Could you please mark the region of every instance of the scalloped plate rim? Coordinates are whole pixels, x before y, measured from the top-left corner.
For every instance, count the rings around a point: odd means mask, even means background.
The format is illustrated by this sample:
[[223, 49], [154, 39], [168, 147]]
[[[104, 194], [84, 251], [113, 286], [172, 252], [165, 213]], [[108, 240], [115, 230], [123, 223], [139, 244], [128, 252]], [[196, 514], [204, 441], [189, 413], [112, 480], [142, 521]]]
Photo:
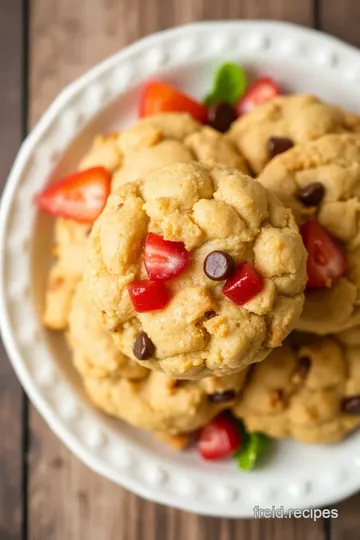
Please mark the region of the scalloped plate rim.
[[[246, 21], [217, 21], [193, 23], [147, 36], [113, 55], [91, 69], [62, 90], [23, 142], [10, 173], [2, 196], [0, 216], [0, 245], [3, 249], [14, 194], [18, 183], [31, 155], [39, 140], [46, 131], [63, 106], [67, 104], [85, 84], [94, 80], [122, 59], [136, 53], [137, 50], [170, 36], [183, 36], [188, 31], [197, 32], [216, 27], [216, 30], [228, 27], [254, 26], [257, 30], [275, 31], [275, 27], [290, 29], [304, 37], [309, 36], [315, 37], [324, 43], [331, 44], [334, 49], [350, 52], [357, 55], [360, 65], [360, 54], [356, 48], [341, 41], [316, 30], [305, 28], [294, 24], [274, 21], [248, 20]], [[49, 404], [29, 372], [23, 360], [11, 327], [5, 291], [4, 258], [4, 248], [1, 254], [0, 283], [0, 298], [1, 328], [5, 347], [17, 375], [30, 399], [49, 426], [69, 449], [93, 470], [105, 477], [118, 483], [142, 496], [159, 503], [170, 504], [166, 491], [162, 493], [161, 488], [150, 487], [137, 479], [122, 477], [120, 472], [116, 470], [115, 477], [110, 473], [111, 464], [104, 466], [94, 453], [83, 447], [83, 443], [67, 430], [66, 421], [59, 418]], [[219, 505], [220, 513], [216, 508], [216, 503], [204, 503], [200, 500], [195, 503], [179, 497], [179, 501], [172, 499], [171, 506], [182, 509], [195, 511], [200, 514], [233, 517], [252, 517], [249, 512], [243, 513], [240, 507], [238, 512], [228, 512], [225, 505]], [[357, 486], [352, 485], [345, 489], [339, 485], [334, 487], [333, 491], [337, 490], [339, 496], [324, 495], [316, 498], [314, 503], [319, 505], [332, 504], [354, 493], [360, 486], [360, 478]], [[302, 507], [301, 501], [294, 499], [293, 506]]]

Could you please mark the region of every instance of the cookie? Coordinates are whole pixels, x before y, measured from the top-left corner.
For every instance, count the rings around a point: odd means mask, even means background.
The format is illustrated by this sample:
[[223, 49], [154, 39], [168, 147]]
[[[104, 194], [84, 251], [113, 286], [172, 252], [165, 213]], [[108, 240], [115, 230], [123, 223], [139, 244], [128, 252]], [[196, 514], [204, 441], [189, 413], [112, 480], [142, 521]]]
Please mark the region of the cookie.
[[[318, 140], [300, 145], [273, 159], [258, 177], [259, 182], [278, 196], [286, 206], [292, 209], [298, 224], [302, 225], [310, 220], [316, 220], [334, 237], [345, 257], [347, 268], [341, 277], [334, 282], [329, 282], [327, 287], [307, 289], [304, 309], [297, 328], [301, 330], [321, 334], [336, 333], [360, 324], [360, 226], [359, 222], [360, 204], [360, 136], [349, 134], [328, 135]], [[307, 200], [305, 196], [315, 188], [319, 191], [314, 200]]]
[[[154, 348], [153, 355], [140, 363], [151, 369], [162, 370], [171, 377], [193, 379], [214, 375], [222, 376], [244, 369], [248, 364], [262, 360], [272, 348], [279, 346], [296, 323], [303, 305], [303, 291], [306, 280], [306, 254], [291, 212], [283, 207], [279, 201], [260, 184], [237, 170], [215, 165], [204, 165], [193, 163], [177, 163], [155, 170], [132, 184], [125, 184], [111, 194], [104, 210], [95, 223], [88, 242], [84, 270], [84, 278], [89, 296], [95, 304], [105, 329], [110, 332], [120, 351], [131, 359], [140, 361], [133, 354], [134, 345], [139, 335], [144, 331]], [[189, 258], [188, 266], [180, 275], [166, 282], [166, 289], [172, 298], [163, 309], [141, 313], [135, 312], [127, 287], [135, 280], [148, 278], [143, 261], [143, 246], [149, 232], [156, 233], [168, 241], [182, 242]], [[224, 282], [211, 279], [204, 273], [204, 260], [215, 251], [232, 259], [236, 266], [246, 261], [255, 269], [263, 287], [262, 291], [243, 305], [239, 305], [221, 293]]]
[[[44, 324], [51, 329], [60, 330], [67, 327], [69, 311], [72, 299], [76, 286], [81, 278], [83, 266], [83, 257], [86, 240], [92, 226], [82, 224], [65, 218], [58, 218], [55, 223], [55, 246], [53, 250], [55, 261], [49, 273], [45, 299], [45, 307], [43, 317]], [[91, 148], [80, 163], [79, 170], [83, 170], [94, 166], [101, 165], [113, 171], [119, 167], [123, 156], [117, 145], [118, 133], [105, 137], [100, 135], [95, 138]]]
[[360, 345], [344, 345], [330, 337], [317, 337], [313, 342], [298, 349], [289, 345], [285, 345], [271, 353], [265, 361], [255, 366], [249, 377], [241, 398], [233, 410], [234, 414], [243, 420], [248, 431], [261, 432], [275, 438], [292, 437], [304, 443], [330, 443], [340, 441], [360, 423]]
[[53, 252], [56, 259], [49, 273], [46, 289], [45, 303], [45, 307], [43, 315], [43, 323], [49, 328], [55, 330], [60, 330], [67, 327], [69, 312], [73, 295], [77, 284], [81, 278], [83, 267], [83, 260], [86, 240], [91, 228], [87, 225], [81, 224], [71, 220], [62, 218], [58, 218], [55, 223], [55, 245]]
[[[217, 161], [245, 171], [247, 167], [243, 158], [233, 143], [220, 133], [195, 121], [189, 114], [165, 113], [140, 120], [131, 128], [122, 133], [114, 133], [106, 136], [100, 135], [96, 136], [90, 149], [79, 164], [79, 171], [95, 166], [103, 166], [113, 173], [112, 184], [114, 188], [122, 184], [136, 180], [149, 171], [163, 165], [170, 164], [174, 161], [189, 161], [193, 160], [210, 161]], [[55, 245], [54, 253], [57, 259], [50, 272], [47, 289], [43, 322], [49, 328], [58, 330], [66, 328], [71, 299], [82, 272], [82, 256], [83, 248], [89, 228], [72, 220], [59, 219], [56, 224]], [[70, 258], [65, 254], [66, 261], [62, 259], [62, 252], [72, 250], [73, 241], [77, 252], [74, 256], [74, 263], [68, 264]], [[81, 265], [74, 265], [81, 260]]]
[[[240, 391], [244, 383], [246, 370], [227, 378], [227, 394], [223, 389], [225, 383], [221, 383], [221, 391], [209, 394], [204, 383], [206, 379], [199, 381], [175, 381], [167, 377], [164, 373], [152, 371], [146, 379], [135, 381], [119, 378], [85, 378], [83, 382], [88, 395], [96, 406], [110, 415], [120, 418], [137, 427], [149, 430], [156, 433], [165, 433], [169, 435], [175, 435], [192, 432], [206, 424], [220, 412], [234, 403], [234, 398]], [[216, 389], [216, 380], [222, 380], [217, 378], [213, 385]], [[75, 354], [79, 354], [75, 349]]]
[[332, 106], [311, 95], [302, 94], [296, 95], [280, 96], [262, 105], [257, 106], [249, 113], [241, 117], [233, 123], [228, 135], [236, 144], [240, 151], [245, 157], [254, 173], [258, 174], [275, 154], [289, 148], [289, 146], [317, 139], [327, 134], [350, 132], [360, 133], [360, 118], [337, 107]]
[[96, 310], [89, 302], [81, 281], [74, 295], [69, 318], [69, 330], [68, 337], [75, 367], [81, 376], [86, 390], [93, 403], [102, 410], [131, 424], [154, 432], [180, 448], [187, 440], [183, 438], [173, 438], [173, 436], [190, 432], [205, 424], [222, 410], [232, 405], [242, 389], [246, 375], [246, 369], [237, 375], [221, 378], [213, 377], [196, 382], [176, 381], [159, 372], [150, 371], [124, 356], [116, 347], [109, 333], [104, 331], [97, 317]]
[[146, 368], [131, 360], [120, 352], [114, 345], [111, 335], [105, 331], [97, 318], [97, 311], [87, 297], [86, 291], [81, 280], [77, 286], [72, 300], [68, 318], [68, 341], [71, 348], [77, 352], [74, 355], [74, 365], [81, 376], [85, 378], [91, 378], [103, 379], [107, 377], [114, 378], [120, 377], [134, 380], [143, 378], [148, 376], [149, 372]]
[[227, 165], [247, 173], [247, 167], [244, 159], [233, 143], [221, 133], [208, 126], [204, 126], [193, 119], [190, 115], [181, 113], [164, 113], [145, 118], [137, 122], [134, 126], [120, 134], [117, 141], [117, 145], [123, 156], [122, 163], [114, 175], [112, 184], [114, 189], [125, 183], [135, 181], [151, 171], [161, 166], [170, 165], [175, 162], [187, 162], [195, 160], [203, 162], [210, 161]]

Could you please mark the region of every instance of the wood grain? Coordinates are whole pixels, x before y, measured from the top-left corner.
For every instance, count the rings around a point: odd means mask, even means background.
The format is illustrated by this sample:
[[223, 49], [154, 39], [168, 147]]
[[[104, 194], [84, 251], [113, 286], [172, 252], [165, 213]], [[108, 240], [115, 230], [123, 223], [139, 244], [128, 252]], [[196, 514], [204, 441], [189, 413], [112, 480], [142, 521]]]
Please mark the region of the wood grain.
[[[147, 502], [99, 477], [84, 467], [53, 435], [36, 412], [32, 408], [30, 422], [31, 437], [29, 451], [28, 518], [28, 539], [33, 540], [92, 540], [116, 538], [120, 540], [226, 540], [326, 540], [323, 521], [315, 523], [307, 520], [276, 520], [272, 521], [230, 520], [201, 517]], [[275, 0], [98, 0], [85, 8], [83, 2], [72, 0], [31, 0], [30, 43], [30, 123], [35, 122], [64, 85], [113, 52], [142, 36], [158, 30], [197, 20], [237, 18], [267, 18], [287, 20], [313, 26], [313, 0], [298, 2]]]
[[[360, 47], [360, 39], [358, 22], [360, 17], [360, 4], [358, 0], [341, 0], [341, 2], [321, 2], [319, 17], [320, 29], [333, 35], [355, 46]], [[359, 536], [360, 520], [359, 516], [360, 500], [360, 494], [359, 494], [336, 506], [339, 511], [339, 517], [335, 520], [330, 520], [329, 525], [331, 536], [331, 540], [358, 540]]]
[[339, 512], [339, 516], [337, 519], [331, 520], [330, 524], [331, 536], [331, 540], [359, 540], [360, 519], [359, 517], [360, 499], [360, 495], [357, 495], [335, 506]]
[[[22, 480], [23, 470], [22, 447], [23, 420], [22, 416], [23, 402], [23, 393], [7, 358], [2, 345], [0, 345], [0, 431], [1, 435], [0, 454], [0, 536], [1, 540], [14, 540], [20, 538], [22, 531]], [[0, 115], [0, 189], [2, 190], [11, 165], [22, 139], [22, 54], [23, 50], [22, 37], [22, 17], [20, 0], [4, 0], [0, 6], [0, 60], [1, 86]]]
[[360, 2], [356, 0], [327, 1], [323, 0], [320, 4], [320, 15], [319, 20], [321, 29], [355, 46], [360, 47], [360, 37], [358, 20], [360, 20]]

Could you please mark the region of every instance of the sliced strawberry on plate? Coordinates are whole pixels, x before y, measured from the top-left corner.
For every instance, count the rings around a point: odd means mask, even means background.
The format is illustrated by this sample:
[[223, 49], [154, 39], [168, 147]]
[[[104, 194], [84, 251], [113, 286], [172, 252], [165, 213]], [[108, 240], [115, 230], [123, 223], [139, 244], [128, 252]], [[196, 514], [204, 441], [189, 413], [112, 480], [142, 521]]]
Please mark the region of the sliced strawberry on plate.
[[103, 167], [94, 167], [76, 173], [60, 180], [51, 185], [42, 193], [37, 198], [40, 207], [47, 212], [54, 215], [64, 217], [85, 223], [92, 223], [99, 215], [103, 209], [110, 192], [110, 185], [111, 177], [109, 171]]
[[250, 87], [244, 96], [239, 99], [236, 105], [236, 111], [239, 117], [249, 112], [257, 105], [264, 103], [271, 100], [277, 96], [281, 93], [279, 87], [273, 79], [269, 77], [261, 77], [254, 82]]
[[307, 267], [308, 279], [307, 288], [326, 287], [331, 287], [346, 271], [348, 266], [346, 255], [341, 246], [317, 220], [310, 220], [301, 227], [301, 233], [304, 244], [308, 252]]
[[134, 307], [135, 311], [140, 313], [143, 312], [147, 312], [162, 309], [166, 306], [170, 298], [169, 292], [163, 282], [158, 282], [147, 280], [138, 280], [128, 284], [128, 291]]
[[236, 421], [235, 421], [229, 413], [222, 413], [208, 424], [200, 429], [197, 433], [196, 442], [196, 446], [199, 453], [205, 460], [215, 460], [228, 457], [232, 455], [240, 449], [241, 443], [241, 434]]
[[160, 235], [153, 233], [149, 233], [146, 240], [144, 250], [144, 262], [147, 273], [150, 279], [156, 281], [165, 281], [173, 278], [179, 275], [184, 270], [188, 263], [188, 254], [183, 243], [164, 240]]
[[158, 81], [150, 81], [145, 87], [140, 102], [139, 113], [141, 117], [152, 115], [165, 112], [179, 112], [188, 113], [201, 123], [207, 122], [207, 109], [203, 104], [168, 84]]
[[238, 305], [243, 305], [263, 290], [263, 279], [253, 267], [247, 262], [243, 262], [236, 268], [231, 277], [227, 279], [222, 289], [223, 294]]

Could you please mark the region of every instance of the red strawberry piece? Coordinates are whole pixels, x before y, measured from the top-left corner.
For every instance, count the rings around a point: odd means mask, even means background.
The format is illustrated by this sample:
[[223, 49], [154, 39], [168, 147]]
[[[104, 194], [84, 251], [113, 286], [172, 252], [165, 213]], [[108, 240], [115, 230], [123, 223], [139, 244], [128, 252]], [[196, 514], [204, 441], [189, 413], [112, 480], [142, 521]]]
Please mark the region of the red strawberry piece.
[[202, 457], [207, 460], [215, 460], [228, 457], [232, 455], [240, 449], [241, 443], [241, 433], [235, 420], [227, 413], [222, 413], [208, 424], [200, 429], [197, 433], [196, 442], [197, 450]]
[[103, 167], [94, 167], [83, 171], [78, 172], [62, 179], [51, 185], [42, 193], [37, 198], [39, 204], [42, 209], [51, 214], [75, 220], [84, 223], [92, 223], [99, 215], [103, 209], [110, 192], [110, 185], [111, 177], [109, 171]]
[[301, 233], [304, 244], [308, 252], [307, 267], [308, 279], [307, 288], [330, 287], [346, 272], [348, 265], [346, 255], [341, 246], [317, 220], [310, 220], [301, 227]]
[[140, 100], [139, 113], [140, 117], [143, 117], [165, 112], [179, 112], [188, 113], [201, 123], [207, 122], [207, 109], [203, 104], [168, 84], [158, 81], [151, 81], [145, 86]]
[[250, 87], [244, 96], [239, 99], [236, 105], [236, 111], [239, 117], [249, 112], [257, 105], [264, 103], [271, 100], [280, 94], [280, 90], [277, 84], [272, 78], [268, 77], [261, 77], [254, 82]]
[[135, 311], [140, 313], [163, 309], [167, 304], [169, 302], [170, 296], [169, 292], [163, 282], [158, 282], [147, 280], [136, 280], [128, 285], [128, 291], [134, 307]]
[[227, 279], [222, 289], [222, 293], [238, 305], [243, 305], [263, 290], [263, 279], [251, 265], [247, 262], [244, 262], [237, 266], [231, 277]]
[[173, 278], [179, 275], [184, 270], [188, 263], [188, 254], [183, 243], [164, 240], [160, 235], [153, 233], [149, 233], [146, 240], [144, 250], [144, 262], [147, 273], [150, 279], [156, 281], [165, 281]]

